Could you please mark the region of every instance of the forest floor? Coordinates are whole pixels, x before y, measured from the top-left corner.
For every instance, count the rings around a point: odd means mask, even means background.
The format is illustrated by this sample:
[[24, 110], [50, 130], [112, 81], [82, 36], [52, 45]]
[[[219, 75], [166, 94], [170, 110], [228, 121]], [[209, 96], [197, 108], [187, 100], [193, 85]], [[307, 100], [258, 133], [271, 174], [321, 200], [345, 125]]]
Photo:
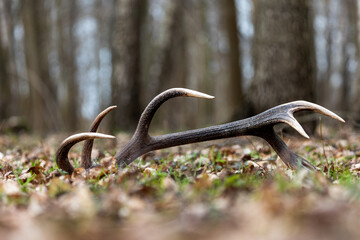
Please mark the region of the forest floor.
[[[283, 137], [289, 147], [319, 168], [317, 173], [297, 172], [287, 170], [270, 147], [259, 138], [244, 137], [223, 141], [172, 148], [147, 154], [124, 169], [118, 170], [113, 157], [118, 146], [114, 146], [108, 141], [96, 141], [93, 156], [103, 165], [88, 171], [79, 168], [70, 176], [58, 169], [54, 161], [54, 156], [58, 145], [67, 136], [53, 136], [41, 141], [29, 135], [0, 135], [0, 239], [105, 239], [109, 238], [136, 239], [237, 239], [330, 239], [360, 239], [359, 221], [360, 217], [360, 133], [351, 129], [341, 129], [331, 130], [323, 127], [322, 133], [305, 141], [299, 135]], [[69, 153], [74, 165], [78, 168], [81, 143]], [[119, 135], [118, 139], [128, 139], [123, 135]]]

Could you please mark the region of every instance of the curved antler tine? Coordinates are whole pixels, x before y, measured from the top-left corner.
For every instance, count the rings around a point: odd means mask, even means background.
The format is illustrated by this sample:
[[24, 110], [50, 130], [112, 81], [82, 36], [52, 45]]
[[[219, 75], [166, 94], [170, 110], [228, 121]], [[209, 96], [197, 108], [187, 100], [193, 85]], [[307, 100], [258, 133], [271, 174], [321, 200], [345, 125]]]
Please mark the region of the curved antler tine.
[[[277, 106], [266, 111], [256, 116], [257, 120], [261, 120], [261, 122], [260, 125], [265, 126], [271, 124], [275, 124], [279, 122], [285, 123], [289, 125], [306, 138], [310, 138], [309, 137], [300, 124], [294, 117], [292, 113], [303, 110], [311, 110], [332, 118], [341, 122], [346, 122], [342, 118], [337, 115], [329, 110], [319, 105], [305, 101], [295, 101], [291, 102]], [[264, 121], [261, 119], [267, 119]]]
[[[91, 153], [93, 145], [94, 139], [92, 138], [88, 139], [84, 142], [84, 143], [81, 155], [81, 167], [83, 167], [86, 169], [90, 167], [91, 167]], [[111, 106], [107, 108], [100, 113], [98, 115], [94, 120], [90, 127], [90, 131], [88, 132], [96, 132], [101, 122], [106, 115], [112, 110], [118, 107], [116, 106]]]
[[96, 132], [98, 127], [105, 116], [112, 110], [118, 107], [115, 105], [113, 106], [111, 106], [107, 108], [100, 113], [98, 115], [94, 120], [91, 125], [90, 128], [90, 132]]
[[72, 146], [79, 142], [84, 140], [97, 138], [106, 139], [112, 139], [116, 138], [114, 136], [98, 133], [80, 133], [71, 136], [65, 139], [61, 144], [56, 154], [56, 162], [59, 168], [71, 174], [74, 170], [73, 166], [70, 163], [68, 159], [68, 153]]
[[141, 116], [135, 133], [134, 135], [139, 134], [144, 135], [148, 134], [148, 132], [149, 126], [154, 115], [157, 110], [163, 103], [172, 98], [181, 96], [188, 97], [194, 97], [199, 98], [212, 99], [216, 97], [200, 92], [184, 88], [172, 88], [161, 93], [154, 98], [147, 106]]
[[212, 99], [216, 97], [200, 92], [184, 88], [172, 88], [161, 93], [154, 98], [147, 106], [143, 112], [139, 120], [136, 130], [129, 143], [116, 156], [118, 166], [124, 166], [130, 163], [137, 157], [149, 151], [153, 147], [149, 145], [151, 140], [152, 142], [152, 137], [149, 136], [148, 132], [151, 121], [155, 113], [162, 104], [171, 98], [183, 96], [186, 97], [194, 97], [199, 98]]
[[289, 111], [293, 113], [301, 110], [311, 110], [313, 111], [324, 115], [339, 121], [341, 122], [345, 122], [345, 120], [341, 118], [341, 117], [329, 110], [317, 104], [305, 101], [299, 100], [301, 101], [296, 101], [281, 105], [279, 107], [281, 106], [288, 105], [292, 106], [292, 109]]
[[169, 89], [169, 91], [181, 91], [179, 92], [183, 91], [184, 92], [186, 96], [191, 97], [201, 98], [208, 99], [214, 99], [215, 97], [211, 95], [206, 94], [201, 92], [189, 89], [183, 88], [172, 88], [174, 89]]
[[292, 127], [294, 129], [300, 134], [304, 137], [309, 139], [310, 138], [301, 125], [292, 115], [288, 115], [288, 117], [283, 119], [280, 119], [280, 121], [285, 123]]

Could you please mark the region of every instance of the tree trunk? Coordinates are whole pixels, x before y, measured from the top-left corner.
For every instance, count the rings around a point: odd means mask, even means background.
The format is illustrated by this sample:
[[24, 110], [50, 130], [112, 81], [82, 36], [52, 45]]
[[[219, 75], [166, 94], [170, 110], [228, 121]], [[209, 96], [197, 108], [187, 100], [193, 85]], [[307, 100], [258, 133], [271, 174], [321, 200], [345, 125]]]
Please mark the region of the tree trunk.
[[333, 43], [334, 27], [332, 23], [333, 21], [331, 15], [331, 5], [329, 0], [322, 0], [325, 7], [326, 27], [324, 33], [326, 41], [326, 48], [325, 52], [327, 67], [325, 72], [321, 75], [319, 80], [317, 84], [317, 89], [320, 89], [317, 93], [317, 99], [318, 103], [325, 106], [329, 106], [331, 102], [331, 99], [335, 97], [329, 94], [332, 89], [330, 79], [333, 72]]
[[[206, 14], [209, 8], [208, 1], [191, 0], [186, 2], [189, 4], [186, 6], [187, 14], [183, 14], [184, 20], [185, 39], [186, 46], [185, 55], [185, 66], [187, 70], [186, 83], [186, 87], [192, 89], [211, 94], [213, 93], [213, 87], [210, 83], [209, 70], [209, 45], [207, 37]], [[193, 99], [187, 102], [190, 103], [185, 106], [186, 128], [192, 129], [207, 125], [213, 119], [208, 119], [213, 116], [211, 111], [214, 105], [214, 101], [197, 99]], [[177, 18], [175, 18], [174, 22], [178, 22]]]
[[237, 10], [235, 0], [228, 0], [226, 1], [219, 1], [220, 9], [220, 19], [222, 28], [228, 45], [226, 55], [225, 54], [227, 65], [228, 79], [227, 81], [223, 80], [226, 85], [224, 91], [225, 100], [222, 106], [219, 110], [221, 113], [221, 109], [227, 109], [227, 112], [220, 114], [228, 118], [222, 120], [237, 119], [243, 114], [241, 113], [243, 101], [242, 83], [241, 62], [241, 57], [239, 45], [240, 45], [239, 37], [239, 33], [237, 23]]
[[255, 33], [253, 45], [253, 52], [255, 73], [253, 81], [247, 95], [249, 101], [250, 101], [252, 113], [258, 113], [278, 104], [294, 100], [314, 100], [315, 94], [314, 88], [316, 76], [312, 20], [310, 13], [310, 1], [268, 0], [256, 0], [254, 6], [255, 10], [254, 15], [254, 21]]
[[22, 112], [21, 97], [19, 93], [19, 86], [17, 73], [16, 69], [15, 58], [16, 51], [14, 46], [15, 42], [14, 33], [15, 23], [17, 19], [17, 4], [12, 2], [11, 0], [7, 0], [0, 3], [1, 9], [0, 15], [4, 16], [0, 20], [0, 26], [4, 26], [5, 29], [0, 29], [4, 31], [3, 39], [0, 36], [0, 62], [2, 63], [0, 67], [0, 113], [0, 118], [7, 118], [14, 115], [18, 115]]
[[73, 31], [73, 26], [75, 25], [77, 14], [77, 6], [76, 1], [70, 0], [58, 0], [56, 4], [58, 12], [58, 17], [57, 22], [59, 39], [57, 43], [60, 66], [60, 77], [65, 86], [65, 96], [62, 111], [65, 121], [66, 129], [70, 131], [74, 131], [77, 129], [80, 115], [79, 112], [78, 86], [76, 76], [76, 69], [77, 69], [75, 60], [76, 42]]
[[122, 130], [131, 130], [135, 128], [140, 115], [141, 108], [139, 99], [140, 85], [140, 40], [141, 26], [143, 11], [142, 0], [116, 0], [114, 8], [113, 30], [111, 38], [112, 58], [112, 104], [118, 105], [119, 109], [112, 114], [111, 125], [112, 131], [121, 129]]
[[[343, 15], [347, 20], [348, 24], [344, 26], [346, 31], [345, 34], [345, 39], [343, 49], [344, 57], [343, 66], [343, 82], [341, 92], [341, 103], [343, 111], [351, 111], [352, 118], [354, 116], [356, 121], [360, 119], [360, 106], [359, 108], [360, 100], [360, 77], [359, 62], [360, 58], [359, 45], [359, 40], [358, 33], [359, 35], [358, 23], [359, 19], [358, 14], [358, 1], [354, 0], [348, 0], [344, 2], [344, 11]], [[355, 96], [351, 99], [351, 89], [352, 85], [351, 80], [351, 74], [349, 71], [349, 64], [350, 52], [348, 49], [349, 44], [354, 44], [356, 52], [356, 57], [358, 61], [357, 66], [357, 73], [355, 77], [355, 84], [358, 83], [357, 88], [355, 92]]]
[[[11, 94], [10, 85], [10, 81], [8, 67], [8, 57], [7, 50], [4, 46], [2, 39], [0, 37], [0, 127], [2, 121], [9, 117], [10, 110]], [[1, 26], [1, 22], [0, 20], [0, 24]]]
[[48, 41], [47, 16], [43, 1], [22, 1], [22, 12], [25, 35], [24, 41], [25, 43], [25, 52], [28, 80], [30, 84], [30, 104], [29, 108], [33, 130], [42, 135], [51, 130], [54, 131], [57, 127], [56, 118], [54, 118], [54, 112], [58, 111], [56, 103], [56, 91], [54, 86], [50, 79], [48, 59], [48, 50], [47, 45]]

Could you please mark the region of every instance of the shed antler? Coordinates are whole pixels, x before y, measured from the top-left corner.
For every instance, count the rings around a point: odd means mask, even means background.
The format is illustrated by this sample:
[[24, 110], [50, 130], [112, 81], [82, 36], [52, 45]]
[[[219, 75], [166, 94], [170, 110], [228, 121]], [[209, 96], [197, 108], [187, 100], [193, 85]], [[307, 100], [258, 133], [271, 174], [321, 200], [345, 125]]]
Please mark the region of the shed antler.
[[[85, 168], [86, 169], [91, 167], [92, 166], [91, 157], [91, 153], [93, 145], [94, 139], [92, 138], [88, 139], [84, 142], [84, 143], [81, 155], [81, 167]], [[88, 132], [96, 132], [101, 122], [106, 115], [112, 110], [118, 107], [116, 106], [111, 106], [107, 108], [98, 115], [93, 122], [90, 127], [90, 131]]]
[[[105, 139], [113, 139], [116, 137], [109, 135], [105, 135], [105, 134], [89, 132], [90, 133], [82, 133], [73, 135], [64, 140], [61, 144], [59, 148], [56, 153], [56, 162], [59, 168], [63, 170], [68, 172], [70, 175], [74, 170], [74, 168], [70, 163], [68, 159], [68, 153], [72, 146], [81, 141], [86, 140], [98, 138]], [[89, 149], [89, 150], [91, 154], [91, 149]]]
[[[290, 150], [278, 135], [274, 132], [273, 125], [280, 123], [285, 123], [289, 125], [305, 137], [310, 138], [294, 117], [292, 113], [302, 110], [312, 110], [342, 122], [344, 122], [344, 120], [329, 110], [316, 104], [304, 101], [295, 101], [277, 106], [255, 116], [245, 119], [224, 124], [193, 130], [152, 137], [148, 132], [151, 121], [156, 111], [163, 103], [171, 98], [181, 96], [211, 99], [215, 97], [206, 94], [191, 90], [182, 88], [174, 88], [161, 93], [152, 100], [141, 115], [137, 128], [133, 136], [127, 145], [116, 156], [116, 161], [119, 166], [123, 166], [129, 164], [138, 157], [150, 151], [186, 144], [246, 135], [251, 135], [260, 137], [266, 140], [289, 168], [294, 169], [301, 167], [311, 170], [315, 169], [313, 165]], [[68, 162], [67, 156], [63, 155], [57, 155], [57, 160], [59, 167], [66, 171], [71, 172], [68, 164], [62, 164], [62, 162]], [[80, 137], [76, 138], [74, 134], [73, 139], [83, 140], [93, 138], [95, 135], [87, 137]], [[92, 148], [87, 148], [87, 154], [90, 154]], [[62, 145], [57, 152], [65, 152], [61, 151]], [[97, 121], [101, 122], [101, 118]]]

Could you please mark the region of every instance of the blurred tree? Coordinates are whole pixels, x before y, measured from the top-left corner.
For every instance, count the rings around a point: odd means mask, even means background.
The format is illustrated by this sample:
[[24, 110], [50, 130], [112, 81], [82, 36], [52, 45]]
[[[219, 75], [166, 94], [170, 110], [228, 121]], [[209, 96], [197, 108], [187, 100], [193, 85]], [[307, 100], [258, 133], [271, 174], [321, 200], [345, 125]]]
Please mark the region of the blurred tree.
[[[102, 74], [104, 71], [104, 69], [111, 69], [111, 57], [109, 58], [107, 54], [111, 56], [110, 49], [110, 37], [112, 30], [110, 27], [110, 22], [112, 18], [113, 6], [113, 2], [106, 0], [99, 0], [94, 2], [94, 6], [93, 13], [96, 20], [97, 29], [96, 40], [96, 47], [95, 51], [97, 52], [96, 65], [98, 71], [97, 74], [97, 84], [98, 88], [101, 92], [100, 93], [101, 100], [100, 109], [106, 108], [111, 100], [110, 79], [106, 79], [110, 74], [106, 70], [106, 75]], [[101, 124], [104, 125], [109, 123], [108, 118], [104, 119], [105, 123]], [[144, 5], [148, 0], [143, 0]]]
[[40, 134], [44, 134], [50, 131], [54, 131], [58, 129], [58, 124], [53, 112], [58, 112], [57, 101], [57, 93], [55, 85], [50, 77], [49, 70], [48, 47], [49, 38], [48, 23], [48, 12], [45, 8], [45, 1], [35, 0], [37, 1], [22, 1], [22, 14], [24, 30], [25, 34], [24, 38], [25, 52], [27, 71], [27, 76], [30, 88], [30, 95], [29, 114], [32, 120], [32, 128]]
[[[163, 22], [164, 26], [163, 37], [160, 52], [159, 71], [158, 80], [156, 84], [156, 89], [155, 93], [157, 94], [163, 90], [166, 89], [169, 84], [169, 80], [173, 76], [171, 76], [175, 66], [174, 65], [173, 53], [176, 48], [177, 44], [180, 43], [175, 41], [179, 37], [181, 26], [183, 25], [182, 8], [183, 7], [180, 1], [169, 1], [164, 3], [164, 7], [165, 15]], [[187, 3], [188, 1], [184, 2]]]
[[130, 130], [130, 128], [135, 128], [140, 115], [141, 108], [140, 103], [140, 98], [139, 94], [141, 89], [140, 82], [140, 41], [142, 26], [142, 17], [145, 11], [144, 7], [147, 6], [140, 0], [116, 0], [114, 3], [114, 12], [111, 41], [112, 59], [112, 75], [111, 79], [112, 83], [112, 104], [118, 105], [119, 110], [114, 112], [111, 116], [111, 126], [112, 130]]
[[[349, 72], [349, 65], [351, 56], [355, 49], [356, 53], [353, 55], [358, 55], [358, 47], [356, 47], [358, 44], [358, 33], [357, 29], [358, 13], [358, 5], [357, 0], [346, 0], [341, 5], [343, 9], [342, 10], [343, 23], [342, 26], [343, 35], [341, 53], [342, 51], [342, 57], [341, 74], [343, 79], [342, 84], [340, 90], [340, 95], [339, 108], [346, 112], [351, 111], [351, 88], [352, 84], [351, 79], [351, 72]], [[356, 109], [359, 111], [360, 109]]]
[[237, 20], [237, 10], [235, 0], [229, 0], [225, 1], [218, 1], [220, 14], [220, 28], [224, 35], [225, 45], [227, 46], [225, 54], [225, 64], [228, 80], [224, 79], [220, 82], [225, 85], [222, 93], [223, 97], [222, 107], [218, 109], [222, 117], [218, 118], [221, 121], [228, 121], [230, 118], [235, 119], [239, 119], [242, 115], [243, 96], [242, 85], [241, 60], [239, 34]]
[[18, 18], [18, 9], [17, 4], [10, 0], [5, 0], [0, 3], [0, 24], [1, 28], [0, 33], [0, 60], [1, 64], [0, 69], [0, 120], [22, 112], [21, 105], [22, 95], [21, 97], [18, 91], [18, 78], [16, 70], [15, 61], [15, 55], [16, 51], [14, 41], [15, 43], [14, 34], [14, 25]]
[[[10, 80], [8, 68], [8, 57], [7, 50], [4, 45], [3, 42], [2, 38], [0, 38], [0, 123], [1, 125], [1, 120], [3, 120], [9, 117], [10, 106], [11, 98], [12, 98], [10, 88]], [[0, 26], [2, 25], [1, 18], [0, 20]]]
[[[187, 98], [175, 99], [163, 106], [155, 117], [161, 129], [195, 128], [213, 122], [224, 122], [233, 117], [241, 119], [242, 111], [249, 114], [257, 113], [282, 102], [298, 99], [315, 100], [315, 67], [319, 69], [319, 80], [317, 84], [316, 101], [328, 107], [358, 112], [360, 87], [354, 89], [356, 75], [354, 66], [359, 58], [357, 0], [323, 0], [319, 1], [251, 0], [238, 1], [204, 0], [177, 0], [173, 1], [153, 0], [101, 0], [95, 1], [45, 0], [21, 1], [2, 0], [0, 4], [0, 61], [0, 118], [16, 115], [26, 116], [35, 130], [44, 133], [50, 130], [63, 129], [63, 116], [68, 130], [79, 129], [79, 123], [110, 103], [119, 105], [119, 110], [110, 114], [112, 130], [130, 130], [135, 127], [142, 109], [159, 92], [172, 87], [187, 87], [216, 95], [216, 101], [196, 100]], [[242, 66], [246, 66], [245, 88], [253, 72], [255, 73], [250, 88], [242, 89]], [[315, 27], [318, 65], [315, 65], [312, 25]], [[252, 58], [241, 52], [240, 45], [245, 49], [252, 45]], [[246, 17], [252, 13], [255, 30], [254, 38], [252, 22]], [[317, 15], [315, 22], [312, 17], [310, 7]], [[244, 42], [239, 36], [247, 37]]]
[[80, 114], [79, 112], [78, 85], [76, 77], [76, 69], [77, 69], [75, 60], [76, 42], [73, 29], [77, 18], [77, 1], [73, 0], [56, 0], [57, 13], [57, 24], [58, 34], [57, 49], [59, 57], [60, 79], [64, 82], [66, 91], [65, 92], [66, 96], [64, 97], [65, 101], [62, 107], [62, 112], [64, 117], [67, 130], [74, 131], [78, 129], [78, 125]]
[[281, 103], [300, 99], [313, 101], [315, 96], [314, 86], [316, 77], [315, 71], [315, 60], [312, 19], [310, 12], [310, 1], [266, 0], [256, 0], [254, 3], [254, 23], [255, 33], [253, 45], [254, 70], [255, 74], [250, 88], [247, 92], [247, 96], [250, 102], [253, 113], [258, 113], [269, 108]]
[[[186, 80], [186, 87], [192, 89], [198, 90], [207, 93], [213, 93], [214, 81], [211, 79], [209, 71], [210, 54], [209, 33], [209, 27], [207, 21], [207, 14], [209, 10], [209, 1], [203, 0], [188, 0], [188, 4], [184, 5], [185, 9], [183, 10], [184, 26], [184, 37], [186, 45], [184, 46], [185, 56]], [[197, 100], [189, 100], [185, 106], [184, 111], [184, 123], [187, 128], [196, 128], [208, 124], [213, 118], [214, 101], [213, 101], [196, 99]], [[174, 20], [176, 23], [176, 18]]]
[[[190, 2], [189, 0], [183, 1], [171, 1], [165, 2], [164, 7], [166, 14], [163, 23], [165, 25], [164, 29], [162, 45], [159, 53], [160, 55], [158, 65], [159, 73], [156, 85], [157, 86], [155, 94], [159, 94], [160, 92], [173, 87], [186, 87], [185, 83], [187, 74], [186, 63], [185, 61], [186, 57], [186, 45], [184, 15], [185, 6], [188, 6]], [[172, 101], [171, 105], [165, 104], [159, 112], [159, 117], [156, 119], [160, 119], [161, 126], [172, 129], [177, 129], [181, 127], [181, 123], [184, 123], [186, 117], [184, 107], [184, 99], [176, 99]], [[154, 94], [151, 98], [155, 96]]]
[[331, 100], [333, 96], [331, 96], [328, 94], [331, 90], [331, 84], [330, 80], [333, 72], [333, 54], [334, 56], [333, 49], [333, 38], [335, 30], [333, 24], [334, 20], [331, 15], [331, 5], [329, 0], [322, 0], [324, 8], [325, 13], [324, 14], [326, 21], [324, 29], [325, 47], [325, 51], [326, 69], [323, 73], [320, 72], [319, 80], [317, 83], [317, 89], [320, 91], [317, 91], [317, 101], [322, 105], [326, 106], [330, 106]]

